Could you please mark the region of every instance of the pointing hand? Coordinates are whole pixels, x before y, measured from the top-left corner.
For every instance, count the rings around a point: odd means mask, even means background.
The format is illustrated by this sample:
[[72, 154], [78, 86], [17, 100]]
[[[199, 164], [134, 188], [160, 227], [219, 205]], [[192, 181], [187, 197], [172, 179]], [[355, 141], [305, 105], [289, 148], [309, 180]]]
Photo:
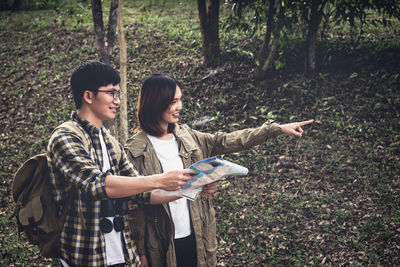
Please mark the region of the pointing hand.
[[309, 121], [296, 122], [280, 125], [281, 129], [282, 129], [283, 133], [297, 137], [301, 137], [303, 133], [303, 129], [301, 127], [308, 124], [310, 124], [315, 120], [307, 120]]

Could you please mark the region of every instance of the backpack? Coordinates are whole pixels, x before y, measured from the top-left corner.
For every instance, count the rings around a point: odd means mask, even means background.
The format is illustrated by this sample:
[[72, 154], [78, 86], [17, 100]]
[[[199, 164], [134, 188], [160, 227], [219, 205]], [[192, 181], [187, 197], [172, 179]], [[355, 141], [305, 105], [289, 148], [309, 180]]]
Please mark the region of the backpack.
[[[68, 195], [66, 203], [61, 211], [60, 217], [54, 200], [52, 191], [53, 187], [50, 180], [46, 154], [42, 153], [34, 156], [27, 160], [18, 170], [14, 176], [12, 187], [12, 193], [14, 201], [16, 204], [16, 216], [18, 228], [18, 236], [23, 231], [31, 244], [38, 245], [42, 256], [48, 258], [59, 258], [60, 254], [59, 250], [60, 238], [61, 233], [69, 207], [73, 201], [72, 194]], [[84, 134], [74, 121], [67, 121], [56, 128], [53, 132], [60, 128], [66, 128], [78, 134], [81, 138], [85, 146], [89, 151], [89, 144]], [[122, 152], [117, 140], [111, 136], [110, 140], [116, 152], [119, 161]]]

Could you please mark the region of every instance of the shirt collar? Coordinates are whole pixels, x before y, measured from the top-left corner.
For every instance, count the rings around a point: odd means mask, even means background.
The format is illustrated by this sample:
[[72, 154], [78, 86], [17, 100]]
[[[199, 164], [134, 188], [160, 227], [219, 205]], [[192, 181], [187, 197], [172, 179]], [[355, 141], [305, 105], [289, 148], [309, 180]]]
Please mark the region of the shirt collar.
[[[92, 124], [88, 121], [78, 116], [76, 111], [73, 111], [71, 115], [71, 119], [79, 123], [85, 131], [91, 135], [91, 136], [100, 134], [99, 133], [99, 129], [96, 126]], [[102, 126], [101, 130], [104, 136], [108, 134], [108, 130], [103, 126]]]

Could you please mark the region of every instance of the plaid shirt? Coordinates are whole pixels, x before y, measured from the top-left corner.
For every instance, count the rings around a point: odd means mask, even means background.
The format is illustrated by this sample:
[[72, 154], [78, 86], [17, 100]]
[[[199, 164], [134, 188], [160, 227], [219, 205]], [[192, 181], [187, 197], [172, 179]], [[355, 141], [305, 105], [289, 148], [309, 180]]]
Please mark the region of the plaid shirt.
[[[107, 175], [138, 176], [137, 172], [129, 161], [121, 146], [122, 155], [119, 161], [110, 139], [110, 135], [104, 127], [101, 129], [106, 145], [110, 161], [111, 169], [104, 173], [101, 171], [103, 164], [102, 151], [99, 136], [99, 129], [93, 125], [77, 116], [75, 111], [71, 117], [83, 131], [89, 144], [89, 152], [81, 139], [81, 135], [70, 130], [62, 128], [55, 131], [50, 139], [47, 150], [47, 157], [51, 182], [54, 187], [55, 200], [60, 210], [64, 207], [68, 195], [72, 194], [73, 201], [69, 208], [60, 239], [61, 258], [71, 266], [106, 266], [105, 240], [99, 226], [100, 218], [100, 201], [107, 198], [105, 187], [105, 179]], [[136, 250], [136, 246], [132, 238], [127, 219], [125, 216], [125, 229], [123, 235], [127, 262], [132, 266], [138, 266], [140, 261]], [[131, 201], [142, 203], [148, 202], [150, 197], [148, 192], [132, 197]]]

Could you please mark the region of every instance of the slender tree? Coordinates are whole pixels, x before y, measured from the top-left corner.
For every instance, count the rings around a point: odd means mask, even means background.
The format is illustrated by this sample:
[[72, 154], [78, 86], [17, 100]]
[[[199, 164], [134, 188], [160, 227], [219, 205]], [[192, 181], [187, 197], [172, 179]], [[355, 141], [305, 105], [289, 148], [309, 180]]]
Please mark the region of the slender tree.
[[274, 16], [276, 12], [275, 1], [276, 0], [267, 0], [265, 4], [268, 11], [267, 19], [266, 24], [266, 29], [262, 46], [259, 53], [258, 54], [257, 58], [260, 63], [265, 61], [269, 48], [272, 32], [272, 27], [274, 20]]
[[329, 0], [312, 0], [308, 2], [310, 6], [304, 5], [302, 7], [302, 11], [303, 19], [305, 23], [306, 27], [305, 35], [306, 43], [305, 55], [304, 68], [304, 73], [306, 77], [311, 78], [315, 78], [318, 73], [317, 69], [316, 54], [317, 40], [318, 32], [322, 19], [324, 15], [324, 9], [326, 4], [328, 4]]
[[[104, 27], [103, 19], [102, 2], [101, 0], [91, 0], [92, 8], [92, 12], [96, 42], [96, 46], [100, 61], [108, 65], [112, 65], [112, 60], [111, 53], [115, 43], [117, 18], [118, 0], [110, 0], [110, 10], [107, 29], [107, 33], [105, 32]], [[114, 136], [118, 136], [116, 127], [115, 126], [114, 120], [104, 122], [105, 127], [109, 129]]]
[[100, 61], [110, 65], [111, 63], [111, 52], [115, 42], [117, 16], [118, 0], [111, 0], [111, 4], [109, 18], [108, 22], [107, 33], [105, 32], [104, 27], [103, 19], [102, 2], [101, 0], [91, 0], [92, 6], [92, 14], [93, 18], [94, 28], [96, 39], [96, 46], [99, 56]]
[[[271, 0], [230, 0], [233, 6], [233, 10], [236, 17], [231, 17], [230, 19], [233, 25], [237, 25], [241, 28], [247, 30], [253, 27], [253, 33], [263, 24], [267, 27], [264, 35], [264, 39], [256, 58], [257, 69], [256, 72], [256, 77], [258, 80], [262, 80], [266, 78], [268, 72], [274, 69], [274, 61], [279, 51], [281, 37], [286, 28], [290, 28], [290, 21], [292, 18], [287, 11], [290, 7], [291, 1]], [[255, 13], [250, 15], [252, 26], [247, 26], [243, 15], [247, 9], [251, 10], [249, 11]]]
[[[285, 8], [282, 4], [281, 1], [269, 0], [267, 23], [267, 27], [266, 32], [261, 50], [258, 58], [259, 66], [257, 72], [257, 79], [261, 80], [265, 78], [267, 73], [272, 69], [274, 60], [279, 50], [279, 43], [282, 31], [284, 26], [283, 19], [285, 15]], [[271, 34], [272, 36], [272, 42], [271, 39]]]
[[123, 11], [122, 13], [123, 0], [119, 0], [118, 9], [117, 23], [118, 27], [118, 35], [120, 50], [120, 74], [121, 78], [120, 87], [124, 96], [121, 100], [120, 110], [119, 131], [119, 140], [121, 143], [125, 143], [128, 137], [128, 122], [127, 99], [127, 49], [123, 26]]
[[219, 12], [220, 0], [198, 0], [198, 8], [202, 38], [202, 45], [203, 61], [206, 66], [214, 66], [218, 65], [219, 61], [220, 52], [219, 43]]

